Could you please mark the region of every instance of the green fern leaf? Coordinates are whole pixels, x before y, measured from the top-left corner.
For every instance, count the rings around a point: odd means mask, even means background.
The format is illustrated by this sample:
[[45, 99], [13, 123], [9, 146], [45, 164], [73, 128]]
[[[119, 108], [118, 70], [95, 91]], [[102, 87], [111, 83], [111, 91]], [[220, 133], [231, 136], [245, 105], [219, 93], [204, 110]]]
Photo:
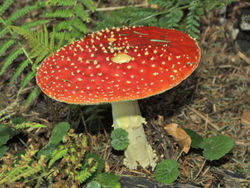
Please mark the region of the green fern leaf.
[[27, 107], [29, 104], [30, 106], [30, 103], [36, 99], [36, 98], [41, 92], [40, 88], [37, 86], [37, 88], [36, 86], [28, 96], [25, 102], [24, 106]]
[[38, 6], [37, 5], [33, 5], [31, 6], [27, 6], [23, 8], [12, 13], [10, 17], [9, 16], [5, 23], [8, 25], [10, 25], [19, 18], [38, 8]]
[[83, 170], [82, 170], [78, 172], [76, 172], [75, 179], [75, 180], [79, 182], [79, 184], [83, 183], [85, 181], [94, 174], [92, 174], [92, 173], [87, 170], [89, 169], [85, 169]]
[[21, 54], [23, 54], [23, 50], [20, 48], [17, 50], [15, 50], [12, 52], [10, 54], [5, 60], [1, 68], [0, 72], [0, 76], [4, 73], [7, 68], [11, 65], [11, 62], [12, 64], [14, 60]]
[[54, 151], [52, 155], [52, 157], [50, 161], [49, 160], [48, 168], [52, 168], [50, 167], [59, 159], [65, 156], [66, 156], [67, 152], [68, 152], [67, 149], [59, 147], [59, 149]]
[[83, 25], [83, 23], [80, 19], [76, 18], [75, 18], [73, 22], [74, 27], [80, 31], [81, 32], [85, 34], [88, 32], [88, 29], [84, 23]]
[[174, 9], [167, 14], [163, 16], [159, 19], [159, 26], [162, 27], [171, 28], [175, 28], [179, 26], [179, 23], [183, 15], [183, 11], [179, 9]]
[[76, 3], [76, 1], [74, 0], [47, 0], [46, 3], [48, 6], [74, 6]]
[[12, 84], [15, 80], [23, 71], [29, 64], [29, 60], [26, 60], [21, 63], [20, 64], [16, 70], [10, 81], [10, 84]]
[[27, 22], [29, 23], [24, 23], [22, 26], [22, 28], [26, 29], [35, 28], [39, 26], [45, 25], [51, 21], [48, 20], [34, 20], [36, 21]]
[[83, 9], [84, 8], [80, 6], [76, 6], [75, 9], [75, 14], [85, 22], [88, 21], [89, 17], [88, 13]]
[[5, 0], [1, 6], [0, 9], [0, 18], [4, 13], [11, 5], [12, 5], [14, 1], [12, 0]]
[[21, 94], [20, 93], [24, 88], [31, 80], [32, 79], [35, 77], [35, 73], [37, 73], [32, 71], [28, 73], [25, 77], [21, 84], [17, 95]]
[[9, 31], [10, 30], [6, 27], [4, 27], [0, 32], [0, 39], [6, 35]]
[[55, 26], [55, 30], [58, 32], [59, 31], [66, 30], [71, 31], [73, 29], [72, 24], [72, 20], [65, 20], [67, 21], [63, 21], [59, 23]]
[[35, 71], [37, 67], [38, 63], [44, 59], [46, 57], [55, 51], [55, 49], [50, 49], [51, 43], [49, 40], [52, 40], [52, 42], [55, 40], [50, 37], [49, 39], [49, 34], [46, 27], [44, 25], [44, 28], [33, 32], [26, 29], [20, 27], [12, 26], [11, 28], [17, 33], [20, 35], [21, 35], [28, 40], [29, 47], [31, 48], [31, 56], [32, 58], [36, 58], [34, 65], [32, 66], [32, 70]]
[[[65, 32], [61, 32], [60, 35], [59, 41], [57, 45], [54, 49], [56, 50], [62, 47], [64, 43], [65, 39]], [[53, 33], [53, 37], [57, 38], [56, 37], [56, 33]]]
[[59, 9], [54, 12], [47, 12], [45, 15], [46, 18], [69, 18], [73, 16], [74, 14], [73, 10], [71, 9]]
[[93, 12], [95, 11], [95, 7], [92, 0], [80, 0], [80, 2], [90, 10]]
[[0, 56], [2, 56], [6, 51], [9, 47], [15, 43], [15, 40], [14, 39], [10, 39], [6, 41], [0, 46]]
[[15, 129], [19, 129], [30, 128], [47, 128], [47, 126], [42, 124], [29, 122], [23, 122], [23, 123], [15, 125]]

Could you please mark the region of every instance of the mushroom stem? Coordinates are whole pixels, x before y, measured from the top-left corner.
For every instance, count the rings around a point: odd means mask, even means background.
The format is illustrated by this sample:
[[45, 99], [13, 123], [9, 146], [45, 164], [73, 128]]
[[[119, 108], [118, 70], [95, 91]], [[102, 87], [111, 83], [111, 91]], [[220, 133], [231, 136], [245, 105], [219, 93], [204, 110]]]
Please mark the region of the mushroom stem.
[[137, 169], [138, 162], [143, 168], [150, 166], [153, 168], [156, 166], [156, 162], [157, 158], [150, 145], [148, 144], [143, 127], [143, 123], [146, 123], [145, 118], [142, 117], [140, 111], [139, 106], [137, 101], [128, 101], [124, 102], [116, 102], [112, 103], [113, 125], [114, 128], [122, 128], [128, 132], [129, 144], [125, 151], [125, 155], [124, 164], [130, 169]]

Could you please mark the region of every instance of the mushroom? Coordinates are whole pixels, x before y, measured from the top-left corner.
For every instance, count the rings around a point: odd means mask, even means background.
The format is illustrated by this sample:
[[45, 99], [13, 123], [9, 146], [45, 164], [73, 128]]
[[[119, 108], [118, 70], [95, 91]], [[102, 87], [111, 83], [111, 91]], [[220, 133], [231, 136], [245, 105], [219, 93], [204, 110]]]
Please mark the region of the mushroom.
[[136, 169], [139, 163], [143, 167], [155, 167], [157, 158], [155, 153], [147, 141], [144, 131], [143, 126], [146, 122], [141, 115], [137, 100], [158, 94], [170, 89], [177, 85], [185, 79], [195, 70], [199, 63], [200, 57], [200, 50], [195, 40], [194, 40], [186, 34], [176, 30], [153, 27], [133, 26], [101, 30], [89, 35], [85, 38], [74, 42], [63, 47], [42, 62], [36, 74], [37, 83], [45, 94], [54, 99], [66, 103], [88, 105], [107, 103], [111, 103], [112, 107], [113, 123], [114, 128], [121, 128], [127, 131], [129, 136], [129, 144], [125, 152], [124, 164], [131, 169]]

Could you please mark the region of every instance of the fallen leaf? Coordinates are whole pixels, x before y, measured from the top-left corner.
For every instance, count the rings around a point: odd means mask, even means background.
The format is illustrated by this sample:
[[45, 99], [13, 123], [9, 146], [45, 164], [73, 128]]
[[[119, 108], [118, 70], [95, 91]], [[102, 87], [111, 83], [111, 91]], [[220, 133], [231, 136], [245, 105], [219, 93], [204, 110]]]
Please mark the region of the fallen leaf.
[[188, 153], [189, 150], [191, 145], [191, 139], [187, 133], [181, 128], [179, 128], [177, 124], [173, 123], [166, 125], [164, 128], [167, 132], [170, 136], [171, 135], [178, 144], [183, 150], [186, 153]]
[[246, 125], [250, 125], [250, 109], [246, 110], [244, 110], [241, 116], [241, 123]]

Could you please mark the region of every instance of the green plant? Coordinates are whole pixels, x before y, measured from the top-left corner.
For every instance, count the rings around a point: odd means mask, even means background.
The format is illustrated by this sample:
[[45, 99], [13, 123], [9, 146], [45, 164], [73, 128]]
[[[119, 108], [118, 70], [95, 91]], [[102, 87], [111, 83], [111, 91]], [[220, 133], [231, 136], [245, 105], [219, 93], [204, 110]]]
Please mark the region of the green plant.
[[48, 127], [42, 124], [30, 122], [26, 122], [24, 118], [22, 117], [17, 117], [12, 119], [7, 123], [1, 124], [0, 125], [0, 160], [2, 156], [3, 157], [6, 152], [7, 152], [8, 148], [6, 144], [8, 141], [9, 140], [23, 131], [25, 132], [24, 129], [29, 128], [35, 129], [39, 128], [43, 128]]
[[[205, 159], [204, 163], [203, 163], [202, 167], [204, 167], [206, 160], [211, 160], [209, 161], [217, 160], [224, 156], [226, 154], [233, 148], [234, 144], [233, 140], [229, 137], [220, 135], [221, 136], [213, 136], [203, 139], [200, 135], [193, 131], [189, 129], [185, 129], [185, 130], [192, 140], [191, 147], [197, 149], [203, 149], [203, 156]], [[178, 164], [177, 160], [167, 159], [168, 160], [164, 160], [157, 165], [155, 172], [155, 179], [160, 182], [163, 183], [171, 183], [175, 181], [178, 177], [179, 175]]]
[[215, 8], [220, 8], [232, 2], [232, 0], [218, 0], [220, 1], [212, 0], [206, 0], [202, 1], [198, 0], [161, 0], [148, 0], [149, 5], [157, 5], [157, 9], [156, 6], [151, 6], [144, 8], [140, 8], [130, 7], [119, 10], [113, 11], [106, 14], [102, 13], [99, 13], [99, 20], [97, 23], [97, 29], [102, 29], [106, 27], [120, 26], [125, 25], [133, 25], [156, 26], [166, 28], [175, 28], [186, 32], [195, 38], [199, 38], [198, 33], [199, 35], [200, 30], [199, 26], [200, 16], [204, 15], [205, 11], [210, 11]]
[[2, 158], [7, 151], [8, 147], [6, 145], [7, 141], [17, 134], [18, 134], [18, 132], [6, 126], [0, 124], [0, 159]]
[[42, 152], [35, 148], [35, 146], [31, 145], [25, 150], [25, 153], [20, 156], [7, 153], [7, 155], [2, 158], [3, 164], [0, 169], [0, 184], [13, 187], [27, 186], [38, 187], [46, 183], [54, 187], [62, 185], [62, 184], [68, 187], [76, 187], [81, 184], [88, 181], [96, 181], [105, 187], [105, 185], [115, 185], [119, 188], [119, 183], [117, 177], [114, 175], [101, 174], [104, 167], [104, 161], [96, 155], [87, 152], [87, 138], [82, 134], [75, 134], [73, 130], [69, 130], [70, 125], [66, 122], [61, 122], [53, 129], [48, 145], [54, 145], [53, 149], [46, 147], [44, 147]]
[[202, 150], [203, 148], [203, 156], [204, 156], [206, 160], [211, 160], [209, 161], [221, 159], [220, 158], [222, 157], [232, 149], [234, 145], [234, 141], [230, 138], [226, 136], [220, 135], [222, 136], [213, 136], [203, 140], [200, 144], [199, 146]]
[[128, 135], [127, 131], [123, 130], [125, 129], [119, 128], [117, 128], [113, 130], [111, 134], [111, 140], [112, 138], [111, 144], [114, 149], [119, 150], [125, 150], [127, 147], [129, 143]]
[[[11, 9], [15, 1], [13, 0], [4, 0], [0, 8], [0, 38], [1, 42], [0, 53], [0, 58], [4, 58], [3, 63], [0, 69], [0, 76], [2, 76], [6, 71], [20, 56], [23, 60], [19, 65], [11, 78], [10, 83], [11, 85], [26, 69], [27, 73], [22, 81], [18, 92], [18, 96], [24, 88], [28, 84], [34, 79], [37, 68], [42, 60], [61, 47], [69, 42], [83, 37], [87, 32], [87, 28], [86, 23], [90, 22], [89, 14], [85, 10], [87, 7], [92, 13], [95, 9], [92, 0], [75, 0], [71, 1], [67, 0], [61, 1], [55, 0], [39, 1], [30, 6], [27, 6], [18, 10], [9, 16], [5, 13]], [[39, 11], [40, 16], [32, 21], [19, 25], [17, 20], [24, 19], [26, 15], [35, 11]], [[38, 95], [41, 91], [35, 86], [27, 98], [25, 106], [29, 105]], [[28, 42], [28, 46], [24, 44], [26, 39]]]
[[160, 161], [162, 162], [158, 164], [156, 169], [155, 172], [155, 178], [158, 182], [166, 184], [167, 183], [171, 183], [177, 179], [179, 175], [178, 165], [179, 167], [179, 165], [177, 161], [171, 159], [167, 159], [167, 160]]

